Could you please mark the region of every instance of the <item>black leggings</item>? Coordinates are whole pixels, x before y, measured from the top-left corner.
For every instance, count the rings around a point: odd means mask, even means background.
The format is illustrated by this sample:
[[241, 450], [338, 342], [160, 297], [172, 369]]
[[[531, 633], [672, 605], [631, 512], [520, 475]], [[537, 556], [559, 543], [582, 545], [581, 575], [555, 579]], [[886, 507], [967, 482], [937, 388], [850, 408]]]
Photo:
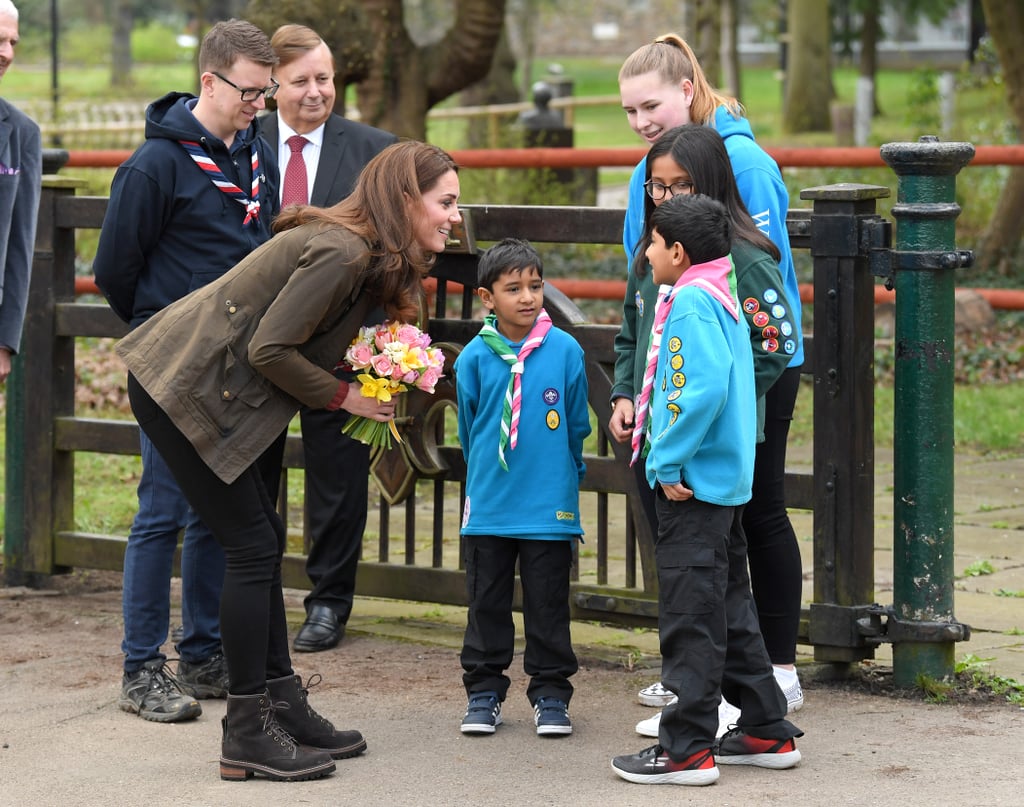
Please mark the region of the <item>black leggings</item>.
[[772, 664], [794, 664], [802, 598], [802, 565], [798, 542], [785, 506], [785, 471], [787, 442], [800, 380], [800, 368], [788, 368], [765, 395], [765, 440], [756, 447], [752, 497], [743, 512], [742, 524], [747, 537], [747, 548], [752, 588], [762, 634]]
[[264, 692], [267, 680], [293, 675], [288, 647], [287, 624], [281, 582], [281, 561], [286, 541], [286, 532], [268, 490], [276, 492], [284, 449], [285, 432], [257, 460], [231, 484], [224, 483], [201, 459], [194, 447], [132, 375], [128, 376], [128, 392], [134, 415], [174, 475], [187, 500], [225, 550], [226, 566], [220, 613], [222, 643], [228, 669], [230, 694], [240, 695]]
[[[800, 368], [788, 368], [765, 395], [765, 440], [756, 447], [752, 497], [743, 510], [742, 523], [746, 537], [752, 591], [766, 648], [773, 664], [794, 664], [802, 598], [802, 566], [798, 543], [786, 509], [784, 488], [787, 440], [799, 386]], [[633, 465], [643, 507], [655, 536], [658, 528], [654, 492], [648, 485], [643, 462]]]

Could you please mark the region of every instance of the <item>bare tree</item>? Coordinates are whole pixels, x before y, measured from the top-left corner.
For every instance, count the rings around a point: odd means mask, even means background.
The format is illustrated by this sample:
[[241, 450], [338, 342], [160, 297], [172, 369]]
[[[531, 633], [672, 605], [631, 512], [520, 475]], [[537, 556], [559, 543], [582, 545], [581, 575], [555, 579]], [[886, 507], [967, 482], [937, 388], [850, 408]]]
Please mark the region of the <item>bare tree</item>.
[[[876, 87], [876, 78], [878, 67], [878, 44], [885, 39], [886, 33], [881, 24], [881, 17], [883, 5], [887, 6], [898, 14], [899, 18], [908, 24], [924, 18], [937, 23], [947, 16], [958, 4], [958, 0], [846, 0], [847, 12], [859, 13], [861, 17], [858, 72], [860, 76], [871, 80], [873, 89]], [[875, 117], [882, 112], [879, 106], [877, 90], [873, 90], [872, 113]]]
[[724, 0], [721, 5], [721, 47], [722, 80], [719, 86], [728, 93], [742, 100], [741, 66], [739, 54], [738, 41], [739, 15], [738, 0]]
[[130, 39], [135, 17], [133, 0], [116, 0], [112, 10], [113, 18], [111, 28], [112, 37], [111, 46], [111, 86], [117, 88], [124, 88], [131, 85], [132, 58], [131, 53]]
[[826, 131], [831, 127], [830, 102], [834, 94], [831, 79], [830, 24], [828, 3], [817, 0], [788, 0], [787, 20], [790, 39], [783, 116], [783, 129], [788, 132]]
[[[1014, 166], [1010, 172], [979, 250], [977, 264], [984, 268], [995, 268], [1005, 276], [1024, 277], [1024, 272], [1014, 259], [1020, 255], [1024, 238], [1024, 221], [1020, 213], [1024, 205], [1024, 166]], [[1008, 104], [1019, 131], [1024, 131], [1024, 53], [1019, 44], [1024, 41], [1024, 5], [1018, 0], [982, 0], [988, 29], [999, 58]]]
[[[460, 95], [460, 103], [465, 106], [482, 106], [514, 103], [520, 100], [518, 88], [514, 79], [516, 60], [511, 48], [508, 35], [505, 31], [501, 36], [491, 67], [486, 76], [463, 90]], [[470, 118], [467, 127], [467, 148], [480, 148], [512, 147], [520, 144], [506, 139], [502, 136], [512, 131], [511, 126], [515, 123], [516, 115], [512, 113], [500, 117], [494, 116]]]
[[721, 24], [722, 14], [719, 0], [687, 0], [680, 4], [681, 28], [667, 26], [665, 30], [674, 30], [682, 36], [693, 50], [703, 71], [713, 86], [718, 87], [721, 79]]
[[369, 25], [374, 47], [369, 75], [357, 87], [358, 106], [365, 121], [403, 136], [424, 139], [426, 134], [426, 114], [430, 108], [478, 80], [489, 72], [504, 23], [505, 0], [454, 0], [455, 11], [453, 24], [439, 41], [419, 47], [412, 41], [404, 24], [401, 0], [363, 0], [362, 6]]
[[520, 97], [529, 97], [533, 81], [533, 65], [536, 49], [536, 36], [540, 16], [543, 9], [553, 6], [553, 0], [509, 0], [508, 6], [509, 10], [508, 21], [510, 44], [520, 68], [519, 75], [519, 89]]

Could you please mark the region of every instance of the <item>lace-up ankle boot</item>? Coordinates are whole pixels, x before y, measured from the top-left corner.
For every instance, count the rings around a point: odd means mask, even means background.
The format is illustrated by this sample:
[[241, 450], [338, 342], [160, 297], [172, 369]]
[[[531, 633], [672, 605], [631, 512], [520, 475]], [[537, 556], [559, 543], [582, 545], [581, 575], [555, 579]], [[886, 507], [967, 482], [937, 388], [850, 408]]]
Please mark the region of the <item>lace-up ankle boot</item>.
[[327, 753], [300, 745], [277, 721], [270, 697], [266, 692], [252, 695], [228, 695], [226, 714], [222, 721], [223, 733], [220, 775], [223, 780], [244, 781], [256, 775], [279, 781], [297, 781], [321, 778], [335, 771], [336, 765]]
[[320, 682], [320, 675], [311, 677], [304, 688], [299, 674], [267, 681], [268, 691], [275, 706], [277, 719], [280, 725], [300, 743], [328, 754], [335, 759], [342, 759], [360, 755], [368, 746], [360, 732], [353, 730], [337, 730], [331, 722], [316, 712], [308, 703], [308, 689]]

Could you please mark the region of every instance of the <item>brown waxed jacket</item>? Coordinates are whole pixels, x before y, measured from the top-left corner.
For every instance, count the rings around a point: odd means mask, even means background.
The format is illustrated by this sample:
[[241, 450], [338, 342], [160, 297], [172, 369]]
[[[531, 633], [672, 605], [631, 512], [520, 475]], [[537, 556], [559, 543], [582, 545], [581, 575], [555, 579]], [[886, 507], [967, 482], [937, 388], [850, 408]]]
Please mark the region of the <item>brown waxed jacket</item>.
[[363, 274], [371, 260], [367, 243], [343, 227], [312, 222], [280, 233], [251, 253], [224, 276], [163, 309], [117, 343], [116, 350], [132, 374], [174, 422], [217, 476], [230, 485], [281, 433], [302, 404], [321, 409], [331, 402], [340, 384], [330, 371], [341, 359], [375, 301], [363, 291]]

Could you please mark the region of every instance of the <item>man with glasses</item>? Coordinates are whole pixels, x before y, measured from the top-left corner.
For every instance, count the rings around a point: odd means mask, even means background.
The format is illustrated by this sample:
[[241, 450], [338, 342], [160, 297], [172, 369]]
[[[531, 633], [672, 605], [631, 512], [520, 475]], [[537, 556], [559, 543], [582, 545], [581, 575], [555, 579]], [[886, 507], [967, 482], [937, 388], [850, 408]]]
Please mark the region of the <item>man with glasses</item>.
[[[265, 33], [247, 21], [233, 19], [215, 24], [203, 39], [199, 55], [199, 96], [173, 91], [150, 105], [146, 111], [145, 141], [116, 172], [94, 262], [96, 281], [116, 314], [134, 328], [172, 302], [218, 278], [271, 236], [271, 222], [279, 209], [277, 155], [260, 136], [257, 116], [278, 87], [271, 77], [276, 58]], [[225, 563], [223, 550], [189, 507], [170, 472], [145, 435], [141, 434], [142, 473], [138, 487], [139, 509], [129, 533], [123, 579], [124, 668], [119, 708], [156, 722], [179, 722], [201, 715], [200, 698], [226, 697], [228, 685], [218, 618]], [[170, 623], [170, 583], [175, 547], [184, 529], [181, 557], [183, 636], [175, 648], [180, 657], [176, 677], [165, 668], [166, 656], [161, 651]], [[270, 483], [280, 469], [268, 470]]]

